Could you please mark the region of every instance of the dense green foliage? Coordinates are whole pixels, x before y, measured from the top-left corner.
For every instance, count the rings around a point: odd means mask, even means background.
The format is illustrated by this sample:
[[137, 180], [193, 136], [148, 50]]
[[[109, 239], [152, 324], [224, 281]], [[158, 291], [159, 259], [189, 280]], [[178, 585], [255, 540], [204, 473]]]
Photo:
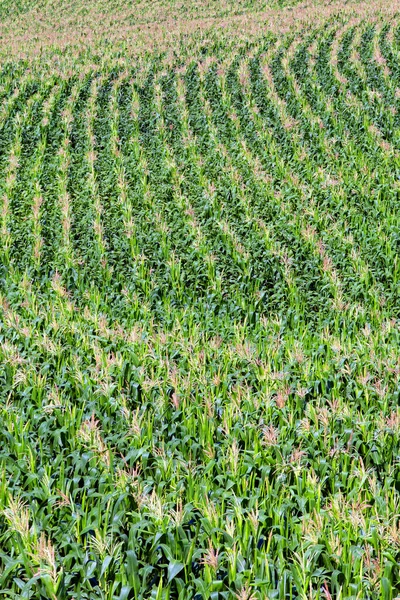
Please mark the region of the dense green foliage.
[[[173, 0], [154, 0], [150, 2], [146, 0], [93, 0], [89, 3], [83, 3], [79, 0], [71, 0], [62, 4], [56, 0], [0, 0], [0, 20], [14, 19], [19, 16], [41, 10], [46, 14], [52, 15], [52, 11], [57, 11], [62, 14], [76, 15], [87, 12], [93, 5], [108, 12], [113, 11], [116, 15], [121, 10], [138, 9], [137, 16], [137, 21], [158, 21], [161, 14], [166, 8], [168, 12], [176, 13], [183, 17], [204, 16], [228, 16], [234, 14], [240, 14], [251, 11], [261, 11], [271, 7], [291, 6], [299, 4], [300, 0], [197, 0], [193, 1]], [[313, 0], [317, 5], [319, 0]]]
[[400, 592], [399, 331], [400, 31], [395, 20], [333, 21], [297, 35], [265, 35], [253, 43], [210, 41], [192, 55], [184, 43], [171, 59], [155, 54], [135, 63], [118, 57], [82, 58], [75, 69], [45, 69], [40, 62], [10, 61], [1, 65], [0, 88], [0, 596], [7, 598], [148, 599], [394, 599]]

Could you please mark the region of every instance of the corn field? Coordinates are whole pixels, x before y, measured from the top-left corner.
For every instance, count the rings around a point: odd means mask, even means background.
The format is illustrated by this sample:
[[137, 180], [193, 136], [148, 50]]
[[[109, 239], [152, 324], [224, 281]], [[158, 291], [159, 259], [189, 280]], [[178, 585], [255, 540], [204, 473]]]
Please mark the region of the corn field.
[[272, 6], [242, 0], [230, 11], [229, 2], [143, 3], [125, 13], [121, 2], [95, 0], [92, 5], [36, 2], [33, 8], [20, 0], [11, 19], [6, 17], [10, 3], [0, 6], [0, 561], [0, 597], [5, 599], [210, 600], [394, 600], [400, 596], [400, 259], [400, 2]]

